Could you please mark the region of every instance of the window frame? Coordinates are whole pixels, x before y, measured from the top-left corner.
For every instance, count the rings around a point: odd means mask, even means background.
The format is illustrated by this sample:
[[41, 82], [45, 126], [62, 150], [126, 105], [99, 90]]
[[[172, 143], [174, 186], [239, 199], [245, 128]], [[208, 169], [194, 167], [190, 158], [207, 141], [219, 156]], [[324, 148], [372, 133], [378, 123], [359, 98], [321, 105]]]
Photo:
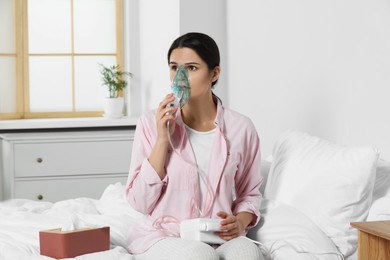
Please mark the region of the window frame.
[[[0, 120], [12, 119], [55, 118], [68, 118], [91, 117], [101, 117], [103, 111], [75, 111], [75, 65], [74, 61], [76, 56], [115, 56], [117, 64], [123, 68], [123, 36], [124, 38], [123, 25], [124, 18], [123, 9], [123, 0], [115, 0], [116, 10], [116, 53], [75, 53], [73, 46], [74, 40], [74, 35], [73, 14], [74, 10], [73, 4], [74, 0], [68, 0], [71, 2], [72, 20], [72, 37], [72, 53], [62, 55], [54, 54], [47, 54], [47, 56], [64, 56], [71, 57], [72, 61], [72, 112], [31, 112], [29, 104], [30, 89], [29, 88], [29, 57], [38, 55], [30, 54], [28, 48], [28, 0], [15, 0], [15, 54], [0, 54], [2, 56], [16, 56], [16, 77], [15, 81], [16, 89], [16, 113], [0, 113]], [[45, 54], [38, 54], [41, 56], [46, 56]]]

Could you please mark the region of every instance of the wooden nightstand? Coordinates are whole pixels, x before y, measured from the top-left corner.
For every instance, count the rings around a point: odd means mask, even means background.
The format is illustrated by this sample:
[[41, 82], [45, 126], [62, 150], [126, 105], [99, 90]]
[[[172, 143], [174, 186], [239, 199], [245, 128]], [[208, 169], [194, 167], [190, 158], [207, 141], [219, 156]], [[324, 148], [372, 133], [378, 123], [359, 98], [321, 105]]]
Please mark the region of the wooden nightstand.
[[390, 221], [373, 221], [371, 222], [354, 222], [350, 224], [359, 230], [358, 235], [358, 260], [386, 260], [390, 259]]

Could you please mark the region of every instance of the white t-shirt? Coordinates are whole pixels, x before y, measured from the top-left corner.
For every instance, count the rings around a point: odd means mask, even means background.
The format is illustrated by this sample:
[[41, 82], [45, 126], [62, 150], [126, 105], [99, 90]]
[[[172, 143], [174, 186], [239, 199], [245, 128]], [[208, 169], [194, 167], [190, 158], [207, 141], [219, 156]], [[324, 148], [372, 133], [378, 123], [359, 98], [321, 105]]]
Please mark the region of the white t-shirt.
[[213, 143], [213, 138], [216, 128], [212, 130], [205, 132], [201, 132], [190, 128], [190, 127], [186, 126], [187, 134], [194, 154], [198, 169], [200, 189], [201, 195], [201, 203], [200, 208], [203, 208], [205, 196], [207, 195], [207, 187], [205, 183], [207, 170], [208, 168], [211, 150]]

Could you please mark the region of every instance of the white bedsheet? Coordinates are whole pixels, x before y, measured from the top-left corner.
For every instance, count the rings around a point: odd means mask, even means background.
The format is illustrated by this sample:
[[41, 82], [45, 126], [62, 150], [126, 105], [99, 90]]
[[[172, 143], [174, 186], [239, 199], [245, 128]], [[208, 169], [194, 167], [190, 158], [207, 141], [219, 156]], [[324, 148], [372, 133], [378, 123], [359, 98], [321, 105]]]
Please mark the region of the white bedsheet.
[[[110, 250], [81, 256], [74, 258], [80, 260], [114, 259], [123, 260], [130, 260], [135, 258], [126, 251], [127, 235], [132, 226], [143, 218], [141, 214], [132, 209], [124, 198], [124, 185], [117, 183], [108, 186], [99, 200], [83, 198], [62, 201], [54, 203], [17, 199], [0, 203], [0, 260], [45, 259], [53, 259], [39, 254], [39, 231], [48, 229], [61, 228], [68, 230], [76, 228], [110, 226], [110, 239], [111, 245]], [[338, 260], [342, 259], [334, 245], [324, 234], [320, 229], [301, 213], [291, 207], [273, 202], [265, 201], [262, 206], [263, 222], [249, 233], [250, 237], [264, 244], [271, 253], [272, 260]]]

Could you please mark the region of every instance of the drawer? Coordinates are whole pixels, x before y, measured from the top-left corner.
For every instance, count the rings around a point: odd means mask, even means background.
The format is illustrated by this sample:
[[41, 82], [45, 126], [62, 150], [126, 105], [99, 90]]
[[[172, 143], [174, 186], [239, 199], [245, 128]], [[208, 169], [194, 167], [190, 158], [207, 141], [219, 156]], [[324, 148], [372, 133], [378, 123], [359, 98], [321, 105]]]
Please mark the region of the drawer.
[[79, 142], [33, 143], [18, 143], [14, 145], [14, 167], [15, 177], [28, 177], [51, 176], [102, 174], [114, 173], [128, 173], [130, 165], [132, 145], [133, 140], [119, 140], [115, 141], [101, 141]]
[[120, 182], [125, 186], [127, 179], [127, 175], [123, 174], [124, 175], [108, 176], [92, 176], [67, 178], [63, 178], [22, 180], [15, 181], [13, 198], [18, 198], [47, 201], [54, 202], [62, 200], [84, 197], [99, 199], [108, 185]]

